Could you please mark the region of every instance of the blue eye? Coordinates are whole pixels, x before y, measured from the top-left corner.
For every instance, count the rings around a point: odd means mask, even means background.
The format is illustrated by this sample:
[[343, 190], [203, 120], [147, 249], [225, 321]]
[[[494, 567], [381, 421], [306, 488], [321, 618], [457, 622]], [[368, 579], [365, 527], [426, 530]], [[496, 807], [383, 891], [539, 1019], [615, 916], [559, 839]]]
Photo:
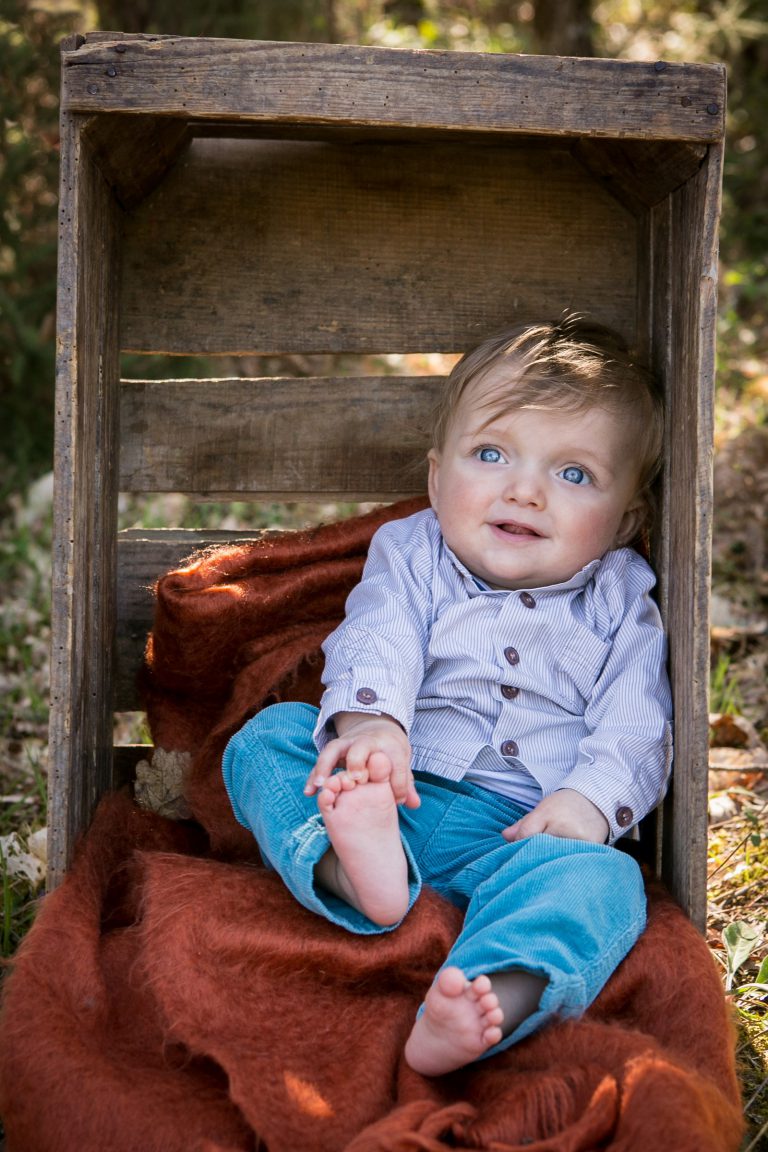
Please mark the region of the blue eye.
[[582, 486], [586, 484], [591, 484], [591, 478], [585, 470], [577, 466], [568, 466], [558, 474], [569, 483]]
[[478, 450], [476, 454], [479, 460], [485, 463], [490, 463], [492, 464], [501, 462], [502, 458], [502, 454], [498, 449], [490, 447], [485, 447]]

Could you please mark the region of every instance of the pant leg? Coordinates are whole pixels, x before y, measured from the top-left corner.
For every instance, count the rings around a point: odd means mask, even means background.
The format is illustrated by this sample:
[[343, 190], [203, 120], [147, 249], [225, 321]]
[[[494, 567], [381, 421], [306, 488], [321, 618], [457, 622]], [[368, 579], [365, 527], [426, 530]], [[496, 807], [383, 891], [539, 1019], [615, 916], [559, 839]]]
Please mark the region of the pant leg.
[[[515, 805], [476, 786], [463, 784], [466, 795], [445, 810], [441, 825], [415, 855], [423, 880], [466, 911], [464, 926], [444, 964], [459, 966], [469, 978], [517, 968], [546, 977], [547, 983], [537, 1011], [487, 1054], [502, 1050], [556, 1018], [579, 1016], [593, 1001], [645, 926], [645, 894], [640, 869], [632, 858], [612, 847], [541, 834], [510, 845], [501, 838], [501, 830], [516, 819]], [[482, 854], [469, 856], [466, 845], [468, 829], [473, 829]]]
[[[225, 750], [222, 761], [224, 783], [237, 820], [253, 833], [265, 863], [279, 874], [293, 895], [307, 908], [355, 933], [372, 934], [392, 930], [375, 924], [347, 903], [315, 884], [314, 868], [331, 845], [315, 798], [303, 795], [303, 788], [317, 755], [312, 737], [318, 713], [316, 708], [299, 702], [273, 705], [259, 713], [232, 737]], [[422, 885], [410, 849], [404, 844], [409, 866], [409, 909], [418, 895]]]

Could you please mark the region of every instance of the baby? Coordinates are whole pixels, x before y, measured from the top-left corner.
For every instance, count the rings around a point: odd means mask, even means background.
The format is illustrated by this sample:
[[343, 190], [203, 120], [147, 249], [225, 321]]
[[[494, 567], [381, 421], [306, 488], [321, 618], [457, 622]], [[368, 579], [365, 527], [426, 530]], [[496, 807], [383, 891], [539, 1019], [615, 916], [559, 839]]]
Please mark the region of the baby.
[[305, 906], [358, 934], [389, 930], [402, 921], [425, 882], [465, 912], [463, 928], [426, 998], [404, 1049], [408, 1064], [424, 1075], [441, 1075], [512, 1044], [552, 1019], [578, 1015], [591, 1003], [645, 926], [645, 898], [640, 869], [613, 844], [657, 804], [665, 792], [671, 761], [670, 692], [665, 670], [665, 639], [651, 591], [655, 579], [646, 561], [628, 546], [649, 522], [661, 451], [663, 414], [654, 384], [609, 331], [572, 318], [560, 324], [519, 327], [486, 342], [456, 364], [437, 411], [429, 460], [430, 509], [383, 526], [373, 538], [362, 581], [348, 598], [345, 620], [325, 643], [325, 689], [320, 710], [301, 704], [277, 704], [254, 717], [229, 743], [223, 759], [224, 780], [237, 817], [256, 837], [263, 857]]

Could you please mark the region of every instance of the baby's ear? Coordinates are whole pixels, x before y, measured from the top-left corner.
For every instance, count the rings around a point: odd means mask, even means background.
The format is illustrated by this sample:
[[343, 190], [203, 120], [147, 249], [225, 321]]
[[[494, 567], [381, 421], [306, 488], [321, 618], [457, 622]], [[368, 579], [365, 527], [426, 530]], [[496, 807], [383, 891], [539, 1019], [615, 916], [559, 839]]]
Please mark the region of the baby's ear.
[[436, 509], [438, 494], [439, 456], [436, 450], [433, 447], [428, 453], [429, 472], [428, 477], [428, 493], [432, 507]]
[[649, 508], [647, 500], [644, 494], [640, 493], [633, 500], [625, 511], [617, 532], [615, 542], [615, 547], [622, 547], [631, 543], [639, 534], [648, 520]]

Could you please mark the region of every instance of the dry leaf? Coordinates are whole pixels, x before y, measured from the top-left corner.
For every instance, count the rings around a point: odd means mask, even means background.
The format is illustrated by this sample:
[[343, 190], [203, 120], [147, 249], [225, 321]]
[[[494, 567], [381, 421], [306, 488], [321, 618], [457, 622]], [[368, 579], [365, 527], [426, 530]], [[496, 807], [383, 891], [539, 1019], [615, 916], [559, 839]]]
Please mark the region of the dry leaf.
[[740, 748], [761, 749], [766, 756], [764, 745], [754, 725], [745, 716], [726, 713], [713, 713], [709, 715], [710, 738], [710, 746], [714, 748]]
[[5, 836], [0, 836], [0, 852], [6, 873], [10, 876], [22, 876], [35, 886], [44, 879], [46, 871], [45, 863], [36, 855], [25, 850], [18, 834], [14, 832]]
[[184, 752], [168, 752], [160, 748], [155, 748], [151, 762], [143, 760], [137, 764], [134, 794], [137, 803], [143, 808], [171, 819], [187, 819], [191, 814], [183, 794], [184, 776], [191, 762], [191, 754]]

